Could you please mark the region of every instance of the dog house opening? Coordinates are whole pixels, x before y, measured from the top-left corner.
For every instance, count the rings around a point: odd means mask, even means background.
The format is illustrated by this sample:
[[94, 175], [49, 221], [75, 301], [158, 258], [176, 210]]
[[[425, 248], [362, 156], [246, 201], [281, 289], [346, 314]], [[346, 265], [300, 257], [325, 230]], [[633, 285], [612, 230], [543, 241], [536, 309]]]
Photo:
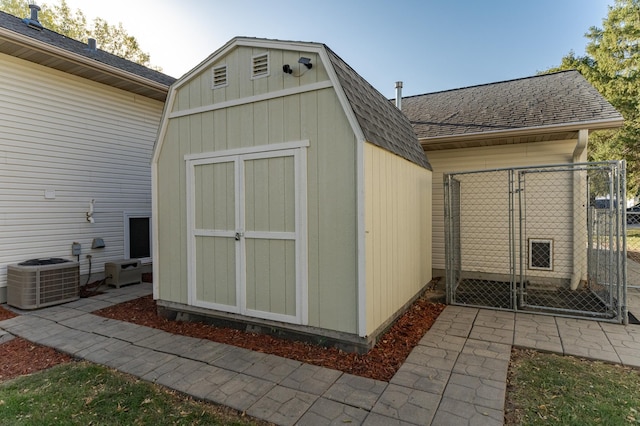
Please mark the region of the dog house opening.
[[532, 270], [553, 270], [553, 240], [549, 239], [529, 239], [529, 261], [528, 268]]

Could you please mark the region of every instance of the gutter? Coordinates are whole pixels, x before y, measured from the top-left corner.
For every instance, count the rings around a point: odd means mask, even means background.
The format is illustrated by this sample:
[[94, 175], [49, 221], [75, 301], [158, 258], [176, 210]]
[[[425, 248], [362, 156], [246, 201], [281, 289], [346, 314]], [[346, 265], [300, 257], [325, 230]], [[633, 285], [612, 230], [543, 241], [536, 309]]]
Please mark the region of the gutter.
[[497, 138], [502, 138], [538, 135], [547, 133], [568, 132], [579, 131], [584, 129], [593, 130], [611, 129], [622, 127], [625, 120], [621, 117], [616, 119], [608, 119], [552, 125], [528, 127], [513, 129], [488, 131], [484, 132], [467, 133], [449, 136], [429, 137], [419, 137], [419, 140], [426, 152], [431, 147], [438, 147], [442, 150], [442, 145], [464, 141], [468, 142], [492, 137]]
[[[571, 280], [571, 290], [575, 290], [579, 287], [581, 282], [586, 281], [588, 265], [587, 262], [588, 253], [587, 248], [588, 242], [584, 232], [587, 227], [587, 214], [580, 215], [573, 213], [573, 264]], [[573, 203], [574, 209], [582, 206], [582, 210], [588, 207], [587, 194], [587, 176], [585, 171], [580, 171], [574, 170], [572, 174], [573, 176]], [[584, 163], [587, 159], [587, 150], [589, 133], [589, 129], [582, 129], [578, 131], [578, 139], [572, 155], [572, 163]], [[586, 209], [582, 211], [586, 214]]]

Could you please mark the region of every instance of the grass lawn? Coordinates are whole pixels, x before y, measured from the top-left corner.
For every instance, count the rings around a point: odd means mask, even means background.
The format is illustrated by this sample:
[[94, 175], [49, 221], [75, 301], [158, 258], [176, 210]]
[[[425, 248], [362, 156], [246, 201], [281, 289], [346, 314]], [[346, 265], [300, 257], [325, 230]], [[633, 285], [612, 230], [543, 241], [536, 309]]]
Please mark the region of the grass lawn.
[[513, 352], [508, 384], [506, 410], [507, 425], [613, 425], [640, 424], [640, 370], [594, 361], [587, 361], [568, 356], [540, 353], [529, 350], [517, 350]]
[[[0, 425], [263, 425], [267, 423], [248, 418], [231, 409], [197, 401], [183, 395], [101, 366], [85, 362], [70, 362], [36, 373], [0, 383]], [[505, 405], [505, 425], [573, 425], [578, 426], [601, 425], [640, 425], [640, 369], [527, 350], [514, 350], [512, 354]]]
[[263, 424], [243, 417], [233, 410], [200, 402], [152, 384], [144, 382], [101, 366], [85, 362], [73, 362], [64, 364], [27, 376], [23, 376], [0, 384], [0, 424], [5, 425], [252, 425]]

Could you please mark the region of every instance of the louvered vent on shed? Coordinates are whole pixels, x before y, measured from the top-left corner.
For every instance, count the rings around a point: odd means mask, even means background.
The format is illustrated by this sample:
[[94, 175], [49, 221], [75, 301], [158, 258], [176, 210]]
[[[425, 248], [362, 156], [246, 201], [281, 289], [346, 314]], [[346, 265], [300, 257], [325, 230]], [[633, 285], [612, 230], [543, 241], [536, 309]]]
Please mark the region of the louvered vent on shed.
[[252, 78], [257, 78], [267, 76], [269, 73], [269, 57], [268, 53], [263, 53], [265, 54], [256, 55], [252, 57]]
[[226, 64], [221, 66], [213, 67], [212, 74], [212, 82], [213, 80], [212, 88], [218, 88], [222, 87], [227, 86], [228, 82], [227, 77], [227, 68]]

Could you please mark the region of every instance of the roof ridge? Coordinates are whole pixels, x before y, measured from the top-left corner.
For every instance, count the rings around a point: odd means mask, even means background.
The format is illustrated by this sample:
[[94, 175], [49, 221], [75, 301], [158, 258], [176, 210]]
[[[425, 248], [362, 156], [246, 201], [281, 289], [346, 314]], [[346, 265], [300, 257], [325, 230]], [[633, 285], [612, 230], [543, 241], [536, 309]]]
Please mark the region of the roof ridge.
[[576, 69], [570, 69], [568, 70], [563, 70], [529, 76], [494, 82], [480, 84], [467, 86], [456, 88], [443, 90], [408, 96], [404, 96], [403, 99], [406, 99], [443, 93], [452, 92], [474, 88], [490, 86], [521, 81], [546, 77], [553, 75], [572, 72], [576, 72], [581, 73]]

